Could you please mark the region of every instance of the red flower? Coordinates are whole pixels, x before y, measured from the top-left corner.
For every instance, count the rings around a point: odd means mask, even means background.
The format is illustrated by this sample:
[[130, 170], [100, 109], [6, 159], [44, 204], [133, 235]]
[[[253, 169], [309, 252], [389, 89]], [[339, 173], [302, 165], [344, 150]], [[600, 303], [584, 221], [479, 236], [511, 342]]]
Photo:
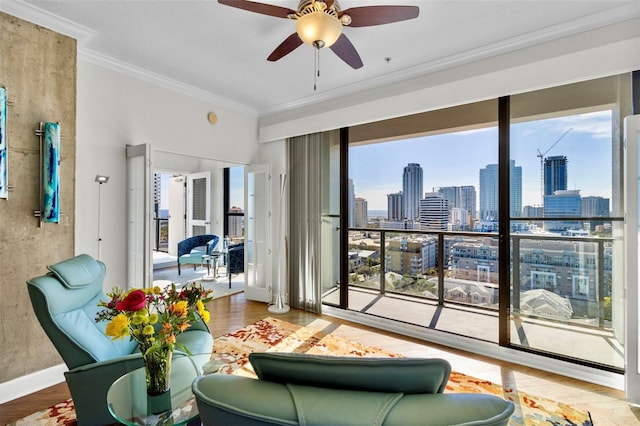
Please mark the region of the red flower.
[[117, 310], [122, 311], [137, 311], [141, 310], [145, 308], [146, 302], [146, 296], [143, 290], [138, 289], [131, 292], [126, 296], [124, 300], [117, 302], [116, 306]]

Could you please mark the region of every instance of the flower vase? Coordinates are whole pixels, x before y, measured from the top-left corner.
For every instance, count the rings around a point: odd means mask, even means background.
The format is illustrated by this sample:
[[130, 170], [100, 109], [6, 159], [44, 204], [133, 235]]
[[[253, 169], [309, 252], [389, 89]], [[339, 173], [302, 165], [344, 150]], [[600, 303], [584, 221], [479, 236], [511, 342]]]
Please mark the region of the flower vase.
[[143, 356], [146, 378], [147, 395], [154, 396], [160, 395], [168, 391], [170, 387], [170, 379], [172, 356], [173, 352], [164, 346], [156, 350], [147, 351]]

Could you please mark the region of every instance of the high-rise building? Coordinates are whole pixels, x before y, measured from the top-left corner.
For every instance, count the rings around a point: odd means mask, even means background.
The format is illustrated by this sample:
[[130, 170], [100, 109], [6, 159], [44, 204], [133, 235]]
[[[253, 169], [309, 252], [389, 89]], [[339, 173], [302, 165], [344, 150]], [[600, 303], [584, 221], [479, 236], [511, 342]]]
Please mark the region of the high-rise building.
[[[492, 221], [498, 220], [498, 201], [499, 197], [498, 174], [498, 164], [488, 164], [485, 168], [481, 169], [479, 174], [480, 200], [480, 219]], [[510, 213], [512, 217], [517, 217], [521, 216], [522, 208], [522, 166], [515, 166], [515, 160], [510, 160]]]
[[[244, 236], [244, 216], [229, 216], [229, 237], [233, 239], [234, 238], [239, 238]], [[236, 206], [234, 206], [229, 209], [229, 213], [243, 213], [243, 209]]]
[[423, 169], [418, 163], [410, 163], [404, 168], [403, 177], [403, 213], [405, 217], [402, 219], [417, 220], [420, 215], [420, 200], [422, 199], [423, 185]]
[[438, 188], [437, 192], [438, 192], [448, 201], [449, 209], [450, 210], [453, 208], [460, 207], [461, 201], [461, 187], [457, 186], [450, 186], [448, 187], [442, 187]]
[[[586, 217], [606, 217], [610, 216], [610, 199], [599, 196], [588, 196], [586, 197], [582, 197], [581, 202], [581, 216]], [[604, 221], [595, 220], [591, 220], [583, 224], [585, 228], [587, 228], [592, 231], [595, 231], [598, 226], [606, 224]]]
[[567, 160], [566, 156], [551, 156], [544, 159], [544, 166], [543, 170], [544, 182], [544, 195], [553, 195], [555, 191], [563, 190], [567, 190]]
[[348, 209], [349, 227], [355, 227], [355, 194], [353, 180], [348, 178], [348, 204], [349, 202]]
[[470, 214], [472, 220], [475, 220], [477, 216], [476, 197], [476, 191], [475, 187], [470, 185], [461, 186], [461, 190], [460, 205], [459, 207], [468, 211]]
[[153, 196], [154, 212], [157, 218], [159, 217], [159, 213], [161, 201], [161, 175], [157, 173], [153, 173]]
[[387, 212], [389, 221], [399, 221], [403, 219], [403, 215], [402, 206], [403, 195], [402, 191], [397, 193], [387, 194], [388, 207]]
[[449, 211], [448, 202], [441, 193], [435, 192], [430, 193], [426, 193], [424, 199], [420, 200], [420, 218], [421, 228], [425, 230], [448, 230], [448, 221]]
[[466, 185], [468, 186], [460, 186], [440, 187], [438, 190], [449, 203], [449, 213], [451, 217], [452, 209], [457, 208], [466, 210], [470, 214], [469, 221], [470, 222], [476, 219], [476, 191], [474, 186]]
[[608, 217], [610, 214], [610, 199], [599, 196], [588, 196], [586, 197], [582, 197], [581, 202], [581, 216], [586, 217]]
[[364, 198], [356, 197], [354, 204], [354, 215], [355, 227], [363, 228], [367, 227], [368, 221], [368, 209], [367, 202]]
[[[544, 195], [544, 217], [579, 217], [582, 215], [581, 210], [581, 201], [580, 190], [558, 190], [552, 195]], [[545, 223], [545, 230], [552, 231], [564, 231], [570, 229], [580, 229], [582, 224], [578, 221], [549, 221]]]

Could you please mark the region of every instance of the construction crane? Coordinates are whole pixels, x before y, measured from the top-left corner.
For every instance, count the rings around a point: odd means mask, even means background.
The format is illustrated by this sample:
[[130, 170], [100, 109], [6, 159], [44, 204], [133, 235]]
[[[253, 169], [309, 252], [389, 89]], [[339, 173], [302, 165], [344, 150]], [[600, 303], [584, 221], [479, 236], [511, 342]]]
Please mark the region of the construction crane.
[[540, 195], [541, 193], [541, 200], [540, 207], [544, 207], [544, 158], [546, 154], [566, 136], [573, 128], [570, 128], [564, 132], [561, 136], [554, 141], [544, 153], [541, 153], [540, 149], [537, 149], [537, 155], [540, 159], [540, 172], [541, 190]]

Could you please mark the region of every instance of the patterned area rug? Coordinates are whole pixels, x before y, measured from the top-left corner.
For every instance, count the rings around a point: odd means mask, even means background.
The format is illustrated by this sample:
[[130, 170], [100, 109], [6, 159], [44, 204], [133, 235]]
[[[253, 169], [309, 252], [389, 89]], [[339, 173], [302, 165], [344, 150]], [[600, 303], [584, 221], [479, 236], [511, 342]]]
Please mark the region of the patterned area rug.
[[[248, 361], [248, 355], [252, 352], [293, 352], [323, 355], [332, 355], [362, 357], [403, 357], [392, 353], [332, 335], [330, 331], [333, 325], [330, 321], [319, 319], [305, 327], [293, 324], [274, 318], [269, 317], [241, 329], [215, 339], [212, 362], [222, 363], [219, 373], [256, 377]], [[445, 392], [487, 393], [497, 395], [514, 402], [516, 408], [509, 425], [578, 425], [589, 426], [593, 425], [588, 412], [582, 411], [561, 403], [482, 380], [453, 371]], [[35, 414], [14, 423], [16, 425], [50, 426], [75, 425], [75, 418], [72, 401], [67, 401]]]

